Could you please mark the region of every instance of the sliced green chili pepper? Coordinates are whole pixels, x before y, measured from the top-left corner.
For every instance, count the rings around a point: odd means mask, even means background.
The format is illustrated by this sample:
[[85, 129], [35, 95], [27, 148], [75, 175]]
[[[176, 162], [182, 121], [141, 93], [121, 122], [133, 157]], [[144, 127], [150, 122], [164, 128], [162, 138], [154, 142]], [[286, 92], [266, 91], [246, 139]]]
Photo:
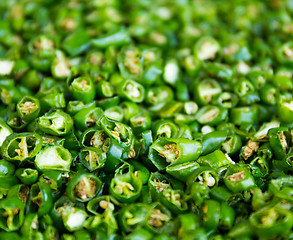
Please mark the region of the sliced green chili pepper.
[[92, 174], [88, 173], [80, 173], [82, 174], [78, 174], [71, 179], [68, 183], [66, 190], [67, 194], [72, 201], [75, 201], [86, 202], [90, 200], [96, 196], [102, 188], [102, 184], [99, 178]]
[[259, 237], [265, 237], [270, 238], [288, 232], [292, 228], [293, 224], [293, 217], [291, 212], [287, 210], [277, 207], [267, 207], [251, 214], [249, 218], [249, 221], [256, 233]]
[[28, 122], [38, 117], [40, 110], [40, 105], [39, 100], [33, 97], [29, 96], [25, 96], [18, 102], [17, 107], [17, 111], [19, 115], [24, 121]]
[[216, 80], [212, 79], [206, 79], [202, 81], [196, 83], [194, 95], [194, 99], [199, 103], [202, 105], [206, 105], [210, 103], [213, 99], [214, 98], [222, 92], [221, 86]]
[[202, 156], [196, 161], [202, 166], [207, 166], [211, 167], [215, 169], [225, 166], [228, 166], [230, 163], [229, 159], [227, 157], [223, 152], [219, 150], [216, 150], [204, 156]]
[[87, 33], [87, 32], [83, 30], [79, 30], [71, 34], [64, 40], [62, 45], [64, 50], [69, 54], [69, 55], [74, 56], [78, 55], [84, 52], [89, 48], [90, 44], [90, 38]]
[[37, 155], [37, 153], [41, 150], [42, 146], [42, 139], [40, 135], [36, 133], [28, 133], [22, 132], [24, 133], [14, 133], [8, 136], [3, 143], [1, 149], [2, 155], [6, 160], [11, 161], [18, 162], [22, 162], [32, 158]]
[[281, 128], [273, 128], [268, 131], [268, 136], [270, 145], [273, 151], [274, 155], [277, 159], [281, 159], [284, 158], [287, 153], [290, 140], [290, 135], [288, 131], [288, 128], [284, 127], [279, 127]]
[[190, 188], [194, 182], [198, 182], [212, 188], [212, 187], [217, 186], [219, 179], [219, 177], [215, 170], [209, 167], [205, 166], [195, 169], [195, 170], [189, 177], [187, 181], [187, 185], [189, 189], [191, 189]]
[[108, 136], [113, 139], [117, 141], [123, 148], [128, 149], [131, 145], [133, 141], [132, 129], [128, 126], [124, 124], [107, 118], [108, 117], [102, 116], [99, 121], [99, 124]]
[[94, 100], [95, 96], [95, 88], [93, 82], [90, 78], [86, 77], [77, 77], [79, 78], [74, 78], [71, 82], [69, 86], [70, 91], [71, 89], [72, 94], [75, 99], [83, 101], [84, 103], [88, 103]]
[[228, 114], [228, 113], [227, 109], [221, 108], [216, 106], [208, 105], [210, 106], [205, 106], [199, 109], [199, 110], [196, 114], [196, 118], [199, 123], [203, 125], [206, 124], [210, 124], [208, 125], [214, 126], [225, 120]]
[[255, 182], [253, 177], [246, 168], [242, 168], [237, 166], [230, 166], [227, 171], [223, 179], [224, 182], [227, 188], [231, 191], [235, 193], [242, 191], [248, 190], [254, 187], [255, 186]]
[[15, 175], [19, 178], [21, 182], [25, 184], [30, 185], [36, 182], [38, 178], [38, 171], [36, 169], [26, 168], [20, 168], [16, 170]]
[[38, 126], [40, 130], [44, 132], [52, 135], [61, 136], [65, 135], [72, 129], [73, 125], [73, 121], [70, 115], [67, 114], [61, 110], [56, 110], [52, 112], [49, 112], [39, 118], [38, 122]]
[[131, 172], [129, 172], [124, 174], [115, 176], [112, 180], [110, 184], [110, 194], [119, 201], [128, 203], [133, 202], [140, 196], [141, 191], [142, 187], [142, 183], [140, 179]]
[[143, 101], [145, 93], [144, 87], [138, 83], [133, 80], [129, 79], [127, 79], [119, 84], [117, 91], [119, 96], [128, 100], [139, 103]]
[[92, 172], [93, 171], [95, 170], [103, 167], [105, 163], [106, 159], [106, 153], [101, 150], [101, 149], [93, 147], [88, 147], [80, 150], [79, 157], [80, 161], [84, 166], [88, 168], [88, 170]]
[[149, 158], [156, 167], [160, 170], [171, 164], [177, 164], [191, 161], [195, 160], [199, 157], [202, 147], [200, 143], [196, 141], [182, 138], [165, 138], [161, 137], [156, 140], [150, 147], [149, 154]]
[[8, 232], [18, 230], [21, 226], [23, 224], [24, 218], [24, 205], [22, 201], [20, 199], [11, 197], [12, 198], [8, 198], [0, 200], [0, 228]]
[[49, 213], [51, 210], [53, 206], [52, 192], [50, 186], [46, 183], [37, 183], [32, 185], [30, 195], [30, 199], [32, 202], [37, 208], [37, 212], [39, 216], [44, 216], [44, 215]]
[[91, 127], [95, 126], [102, 115], [103, 114], [103, 110], [101, 108], [97, 107], [92, 107], [88, 108], [84, 108], [77, 112], [74, 116], [74, 123], [77, 128], [81, 130], [84, 130], [90, 127]]
[[60, 213], [61, 214], [63, 223], [66, 229], [71, 232], [76, 231], [82, 229], [83, 225], [85, 222], [88, 215], [87, 214], [84, 210], [71, 206], [62, 206], [64, 207], [59, 207], [58, 210]]
[[196, 57], [201, 60], [213, 60], [216, 56], [219, 50], [220, 50], [220, 46], [219, 44], [214, 38], [206, 36], [207, 37], [203, 37], [198, 40], [194, 48], [194, 52]]
[[226, 139], [227, 135], [227, 131], [215, 131], [203, 135], [202, 142], [202, 155], [206, 155], [206, 154], [210, 153], [219, 148]]
[[69, 171], [71, 164], [73, 159], [71, 154], [68, 150], [61, 146], [48, 146], [39, 152], [35, 159], [35, 163], [36, 167], [42, 171], [47, 170], [52, 170]]

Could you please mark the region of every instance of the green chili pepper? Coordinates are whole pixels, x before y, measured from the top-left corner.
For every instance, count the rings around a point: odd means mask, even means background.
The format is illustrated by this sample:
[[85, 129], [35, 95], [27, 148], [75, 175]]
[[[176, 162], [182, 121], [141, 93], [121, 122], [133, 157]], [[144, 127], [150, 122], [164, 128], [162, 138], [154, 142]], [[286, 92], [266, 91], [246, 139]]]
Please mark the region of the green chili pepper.
[[58, 136], [62, 136], [66, 134], [72, 129], [73, 125], [73, 121], [71, 117], [67, 114], [61, 110], [55, 110], [57, 111], [49, 112], [43, 116], [40, 117], [38, 121], [38, 126], [40, 130], [46, 133]]
[[51, 189], [52, 193], [52, 196], [54, 201], [58, 199], [61, 195], [63, 190], [62, 177], [62, 172], [53, 170], [47, 170], [49, 171], [45, 171], [39, 178], [39, 182], [43, 182], [49, 185]]
[[82, 109], [87, 108], [95, 107], [96, 106], [96, 102], [94, 102], [94, 101], [87, 104], [84, 103], [84, 102], [76, 100], [72, 101], [69, 101], [67, 105], [66, 112], [71, 115], [75, 115], [76, 113]]
[[39, 216], [44, 216], [44, 215], [49, 213], [51, 210], [53, 206], [52, 192], [50, 187], [48, 184], [44, 183], [37, 183], [32, 185], [30, 195], [30, 199], [36, 209]]
[[70, 232], [76, 231], [82, 229], [83, 225], [85, 222], [88, 215], [87, 214], [84, 210], [71, 206], [62, 206], [64, 207], [59, 207], [58, 210], [60, 213], [61, 214], [63, 223], [66, 229]]
[[219, 176], [218, 175], [213, 168], [207, 166], [203, 166], [196, 169], [195, 170], [188, 178], [187, 183], [188, 188], [190, 188], [194, 182], [198, 182], [202, 184], [206, 185], [209, 187], [213, 187], [217, 185], [219, 180]]
[[0, 220], [1, 218], [0, 224], [0, 228], [8, 232], [18, 230], [21, 226], [23, 224], [24, 218], [24, 205], [23, 203], [20, 199], [12, 197], [0, 200]]
[[86, 202], [90, 200], [96, 196], [102, 188], [102, 184], [98, 177], [92, 174], [88, 173], [81, 173], [83, 174], [78, 174], [71, 179], [68, 183], [66, 190], [67, 194], [72, 201], [75, 201]]
[[29, 185], [30, 185], [36, 182], [38, 178], [38, 171], [36, 169], [26, 168], [20, 168], [16, 170], [15, 174], [19, 179], [22, 183]]
[[277, 207], [266, 207], [254, 213], [249, 217], [249, 221], [251, 225], [256, 232], [256, 234], [260, 237], [272, 237], [288, 232], [292, 228], [293, 224], [293, 217], [291, 212], [287, 210]]
[[112, 120], [111, 120], [104, 116], [102, 116], [99, 121], [99, 124], [100, 126], [110, 138], [118, 142], [123, 148], [128, 149], [132, 143], [133, 141], [132, 129], [128, 126], [122, 123]]
[[196, 57], [201, 60], [205, 61], [206, 60], [213, 60], [216, 56], [219, 50], [220, 50], [220, 46], [219, 44], [214, 38], [210, 37], [201, 37], [197, 42], [194, 48], [194, 52]]
[[227, 135], [227, 131], [215, 131], [203, 135], [202, 140], [202, 155], [206, 155], [206, 154], [210, 153], [219, 148], [226, 139]]
[[195, 171], [195, 169], [199, 168], [201, 166], [195, 161], [191, 162], [186, 162], [179, 164], [174, 165], [172, 164], [167, 166], [166, 168], [166, 172], [175, 178], [184, 182], [186, 182], [191, 173]]
[[39, 100], [33, 97], [29, 96], [25, 96], [18, 102], [17, 107], [17, 111], [19, 115], [24, 121], [28, 122], [38, 117], [40, 110], [40, 105]]
[[255, 182], [253, 177], [246, 168], [242, 168], [237, 166], [230, 166], [227, 171], [223, 179], [224, 182], [227, 188], [231, 191], [235, 193], [242, 191], [248, 190], [255, 186]]
[[221, 86], [216, 80], [212, 79], [206, 79], [202, 81], [196, 83], [195, 88], [194, 97], [196, 101], [202, 105], [206, 105], [210, 103], [213, 99], [214, 98], [222, 92]]
[[35, 164], [37, 168], [38, 169], [42, 171], [47, 170], [52, 170], [69, 171], [71, 164], [73, 159], [71, 154], [68, 150], [61, 146], [48, 146], [42, 150], [38, 153], [35, 159]]
[[208, 105], [210, 106], [205, 106], [199, 109], [199, 110], [196, 114], [196, 118], [199, 123], [203, 125], [206, 124], [210, 124], [208, 125], [214, 126], [225, 120], [228, 114], [228, 113], [227, 109], [221, 108], [216, 106]]
[[119, 222], [123, 230], [127, 232], [134, 231], [138, 229], [143, 226], [147, 222], [151, 209], [151, 207], [147, 205], [139, 203], [134, 203], [136, 204], [131, 204], [122, 208], [119, 217]]
[[79, 78], [74, 78], [70, 83], [69, 88], [71, 91], [74, 98], [78, 100], [85, 102], [83, 103], [88, 103], [94, 100], [95, 96], [95, 88], [93, 82], [90, 78], [86, 77], [77, 77]]
[[139, 49], [134, 46], [124, 46], [120, 51], [118, 55], [118, 59], [117, 60], [120, 72], [121, 72], [122, 77], [136, 80], [140, 78], [142, 76], [143, 68], [141, 60], [141, 53]]
[[12, 130], [3, 120], [0, 119], [0, 145], [2, 146], [3, 143], [6, 138], [7, 137], [14, 132]]
[[103, 167], [105, 163], [106, 159], [106, 154], [101, 149], [93, 147], [89, 147], [85, 148], [84, 147], [81, 151], [80, 149], [79, 157], [81, 164], [82, 162], [84, 166], [88, 168], [89, 171], [93, 171], [95, 170]]
[[269, 191], [277, 197], [281, 199], [288, 200], [286, 201], [292, 202], [293, 200], [291, 193], [292, 189], [292, 176], [288, 176], [277, 179], [272, 179], [269, 185]]
[[25, 216], [25, 217], [23, 225], [21, 228], [21, 232], [23, 236], [28, 238], [29, 239], [34, 239], [38, 238], [36, 237], [39, 225], [38, 216], [38, 215], [34, 213], [30, 213]]
[[269, 142], [275, 157], [278, 159], [282, 159], [287, 154], [289, 142], [290, 142], [290, 135], [288, 131], [288, 128], [284, 127], [279, 127], [281, 128], [273, 128], [268, 131], [268, 134]]
[[86, 1], [66, 0], [18, 1], [0, 0], [0, 153], [0, 239], [31, 239], [42, 240], [53, 239], [76, 240], [99, 239], [210, 240], [293, 239], [292, 223], [293, 159], [293, 63], [292, 19], [293, 7], [290, 1], [130, 1]]
[[184, 198], [184, 192], [181, 190], [176, 189], [172, 189], [172, 186], [171, 186], [167, 177], [158, 173], [152, 173], [149, 180], [148, 184], [150, 188], [152, 199], [159, 201], [172, 212], [176, 214], [181, 213], [187, 210], [187, 204]]
[[14, 133], [10, 135], [5, 140], [2, 145], [1, 150], [3, 156], [6, 160], [16, 162], [22, 162], [32, 158], [37, 155], [37, 153], [41, 150], [42, 146], [42, 139], [40, 135], [36, 133], [28, 133], [22, 132], [24, 133]]
[[161, 137], [156, 140], [150, 147], [149, 154], [149, 158], [156, 167], [160, 170], [171, 164], [177, 164], [191, 161], [197, 159], [200, 154], [202, 146], [199, 142], [192, 140], [180, 138], [165, 138]]
[[13, 175], [15, 171], [15, 167], [14, 164], [9, 162], [5, 160], [1, 160], [0, 163], [0, 176], [3, 177], [7, 176], [11, 176]]
[[90, 38], [87, 33], [86, 31], [80, 30], [71, 34], [64, 40], [62, 45], [64, 49], [69, 55], [74, 56], [79, 55], [84, 52], [89, 48], [90, 44]]
[[103, 114], [103, 110], [101, 108], [97, 107], [92, 107], [88, 108], [84, 108], [77, 112], [74, 116], [74, 123], [77, 128], [81, 130], [84, 130], [90, 127], [91, 127], [95, 126], [102, 115]]
[[99, 38], [95, 39], [92, 40], [92, 44], [96, 47], [101, 48], [105, 48], [111, 46], [122, 46], [130, 43], [131, 41], [131, 39], [126, 29], [124, 28], [118, 28], [118, 29]]
[[190, 196], [194, 201], [196, 205], [201, 206], [204, 201], [209, 198], [210, 191], [208, 186], [199, 182], [193, 182], [190, 188]]
[[130, 203], [135, 201], [140, 195], [142, 187], [142, 183], [139, 177], [135, 176], [132, 172], [127, 172], [127, 173], [120, 175], [115, 176], [112, 180], [110, 184], [110, 194], [119, 201], [122, 202]]
[[139, 103], [143, 101], [145, 93], [144, 87], [138, 83], [130, 79], [127, 79], [119, 84], [117, 91], [119, 96], [128, 100]]
[[199, 158], [197, 161], [201, 166], [207, 166], [211, 167], [215, 169], [225, 166], [229, 165], [230, 163], [229, 159], [227, 157], [223, 152], [219, 150], [218, 150], [213, 151], [213, 152]]

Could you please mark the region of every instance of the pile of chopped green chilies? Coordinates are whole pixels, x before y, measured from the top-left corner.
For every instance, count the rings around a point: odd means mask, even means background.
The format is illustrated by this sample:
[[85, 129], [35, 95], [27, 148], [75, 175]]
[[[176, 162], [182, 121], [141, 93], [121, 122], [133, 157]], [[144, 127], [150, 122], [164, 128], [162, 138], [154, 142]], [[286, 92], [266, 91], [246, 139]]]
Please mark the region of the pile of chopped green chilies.
[[293, 15], [293, 4], [292, 0], [107, 0], [0, 0], [0, 220], [0, 239], [7, 240], [105, 240], [173, 240], [177, 239], [190, 240], [286, 240], [293, 239]]

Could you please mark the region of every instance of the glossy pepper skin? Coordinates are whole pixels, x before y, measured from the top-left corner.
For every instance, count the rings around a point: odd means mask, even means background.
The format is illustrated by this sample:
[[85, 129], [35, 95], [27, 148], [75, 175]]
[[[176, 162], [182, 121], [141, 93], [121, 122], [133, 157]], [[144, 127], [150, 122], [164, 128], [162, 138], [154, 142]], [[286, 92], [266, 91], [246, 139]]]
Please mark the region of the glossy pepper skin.
[[51, 189], [52, 193], [53, 201], [56, 201], [61, 195], [63, 191], [64, 187], [63, 183], [62, 182], [62, 172], [60, 171], [53, 170], [49, 170], [47, 171], [46, 171], [40, 176], [38, 181], [41, 182], [43, 182], [49, 185]]
[[202, 140], [202, 155], [205, 155], [212, 152], [220, 147], [227, 137], [227, 131], [215, 131], [203, 135]]
[[222, 167], [227, 166], [231, 163], [230, 162], [227, 157], [223, 152], [219, 150], [216, 150], [204, 156], [201, 156], [198, 160], [197, 158], [197, 163], [198, 163], [202, 166], [208, 166], [215, 169]]
[[39, 216], [44, 216], [44, 215], [49, 213], [51, 210], [53, 206], [52, 192], [50, 186], [46, 183], [37, 183], [32, 185], [30, 195], [30, 200], [32, 205], [31, 208], [36, 210]]
[[17, 170], [15, 174], [19, 178], [21, 182], [25, 184], [30, 185], [36, 182], [38, 178], [38, 171], [36, 169], [26, 168], [21, 168], [17, 169]]
[[74, 116], [74, 123], [77, 128], [81, 130], [85, 130], [90, 127], [92, 127], [96, 125], [99, 119], [102, 115], [103, 114], [103, 110], [101, 108], [97, 107], [91, 107], [84, 109], [84, 108], [77, 112]]
[[108, 136], [119, 144], [123, 149], [127, 150], [131, 145], [133, 141], [133, 136], [132, 129], [128, 126], [127, 125], [108, 118], [104, 116], [102, 116], [99, 121], [99, 125], [105, 132]]
[[124, 207], [121, 211], [119, 218], [119, 222], [123, 230], [127, 232], [133, 231], [140, 228], [142, 226], [146, 223], [148, 215], [150, 214], [151, 209], [149, 205], [138, 203], [134, 203]]
[[219, 180], [219, 177], [216, 171], [212, 168], [208, 166], [200, 166], [199, 168], [195, 169], [195, 170], [188, 178], [186, 183], [189, 190], [190, 188], [194, 182], [198, 182], [207, 186], [211, 188], [217, 185]]
[[105, 48], [111, 46], [119, 46], [127, 44], [131, 42], [131, 39], [126, 29], [124, 28], [118, 28], [117, 30], [104, 36], [97, 39], [93, 39], [92, 42], [92, 44], [96, 47], [101, 48]]

